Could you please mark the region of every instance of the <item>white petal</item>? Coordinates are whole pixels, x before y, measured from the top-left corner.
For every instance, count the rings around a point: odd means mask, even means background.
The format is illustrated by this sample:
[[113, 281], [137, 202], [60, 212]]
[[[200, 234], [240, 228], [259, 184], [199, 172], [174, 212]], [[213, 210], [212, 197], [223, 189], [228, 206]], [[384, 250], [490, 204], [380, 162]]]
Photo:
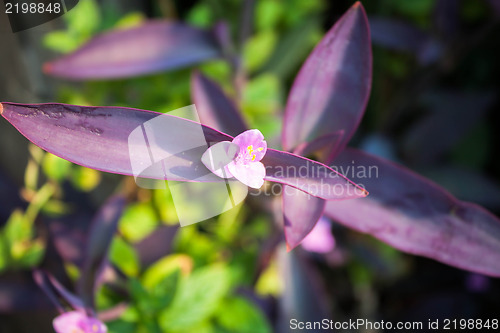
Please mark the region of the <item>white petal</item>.
[[234, 177], [244, 184], [252, 188], [259, 189], [264, 183], [264, 179], [266, 172], [264, 165], [260, 162], [254, 162], [252, 163], [244, 164], [240, 164], [232, 163], [228, 165], [228, 169]]
[[239, 150], [239, 146], [235, 144], [228, 141], [224, 141], [216, 144], [207, 149], [202, 156], [201, 160], [204, 165], [212, 172], [216, 175], [222, 178], [230, 178], [234, 176], [231, 173], [228, 168], [228, 166], [233, 160], [237, 154]]

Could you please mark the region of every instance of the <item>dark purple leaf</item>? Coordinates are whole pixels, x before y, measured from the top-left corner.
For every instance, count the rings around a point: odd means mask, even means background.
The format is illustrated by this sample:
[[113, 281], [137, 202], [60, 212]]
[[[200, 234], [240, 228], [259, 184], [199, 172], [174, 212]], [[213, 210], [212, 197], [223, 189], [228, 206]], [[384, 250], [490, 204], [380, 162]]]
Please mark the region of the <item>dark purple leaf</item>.
[[312, 195], [327, 200], [337, 200], [359, 198], [368, 195], [368, 192], [351, 181], [336, 171], [328, 167], [321, 163], [290, 153], [279, 151], [272, 149], [268, 149], [266, 154], [262, 161], [266, 168], [266, 180], [280, 183], [294, 187]]
[[51, 304], [40, 288], [34, 282], [30, 272], [26, 271], [21, 271], [17, 272], [3, 272], [0, 276], [0, 313], [2, 314], [23, 313], [34, 310], [40, 310], [51, 306]]
[[67, 303], [76, 310], [83, 311], [84, 309], [84, 304], [81, 299], [80, 299], [72, 293], [67, 290], [62, 284], [49, 273], [37, 269], [33, 271], [33, 277], [35, 281], [45, 293], [54, 304], [60, 308], [57, 298], [63, 299]]
[[48, 222], [48, 228], [51, 240], [57, 253], [62, 259], [75, 265], [81, 269], [83, 265], [85, 253], [85, 249], [88, 239], [88, 227], [91, 216], [88, 214], [74, 214], [67, 216]]
[[[181, 181], [219, 182], [226, 181], [214, 175], [203, 165], [201, 158], [208, 145], [222, 141], [232, 141], [232, 137], [204, 125], [171, 115], [135, 109], [119, 107], [88, 107], [60, 104], [28, 104], [1, 103], [0, 113], [26, 137], [35, 144], [45, 150], [72, 162], [91, 168], [108, 172], [129, 175], [134, 175], [134, 169], [140, 177]], [[262, 161], [266, 167], [267, 175], [265, 179], [296, 187], [311, 194], [328, 200], [359, 197], [365, 196], [367, 193], [327, 166], [290, 153], [269, 149]], [[136, 168], [131, 167], [133, 162]]]
[[361, 3], [356, 2], [347, 13], [343, 15], [311, 53], [296, 78], [287, 101], [283, 126], [282, 144], [285, 149], [291, 151], [304, 142], [310, 142], [319, 137], [343, 130], [344, 135], [338, 149], [342, 150], [353, 135], [361, 119], [367, 103], [371, 86], [372, 64], [370, 33], [365, 11]]
[[442, 186], [459, 199], [476, 203], [489, 208], [495, 209], [500, 207], [500, 184], [476, 171], [464, 168], [448, 166], [449, 167], [441, 167], [426, 171], [421, 173]]
[[380, 17], [370, 17], [369, 19], [372, 43], [388, 48], [401, 51], [416, 52], [420, 49], [421, 45], [425, 43], [430, 38], [428, 34], [424, 31], [415, 26], [403, 21]]
[[125, 198], [118, 196], [109, 199], [101, 208], [94, 218], [89, 231], [84, 265], [78, 286], [79, 294], [89, 308], [93, 308], [93, 303], [94, 295], [100, 273], [107, 262], [107, 254], [112, 238], [116, 231], [118, 222], [125, 206]]
[[441, 43], [428, 33], [422, 30], [417, 27], [406, 22], [380, 17], [370, 17], [370, 26], [371, 36], [373, 43], [391, 49], [401, 51], [411, 52], [415, 54], [420, 64], [425, 65], [432, 63], [439, 59], [443, 50]]
[[315, 197], [294, 188], [287, 186], [283, 186], [283, 204], [284, 226], [285, 235], [287, 247], [287, 251], [290, 251], [300, 244], [305, 237], [310, 233], [323, 213], [325, 207], [326, 201], [322, 199]]
[[423, 102], [429, 106], [430, 114], [425, 117], [414, 125], [408, 133], [404, 141], [404, 150], [415, 162], [426, 164], [434, 162], [461, 140], [478, 123], [495, 100], [495, 96], [490, 93], [437, 92], [432, 94], [426, 95]]
[[459, 31], [460, 19], [460, 2], [453, 0], [437, 0], [434, 10], [434, 25], [441, 37], [445, 40], [452, 40], [456, 36]]
[[333, 161], [334, 157], [338, 155], [341, 142], [344, 135], [344, 131], [340, 130], [315, 139], [315, 140], [301, 144], [294, 150], [294, 154], [303, 156], [316, 155], [317, 159], [323, 163], [329, 163]]
[[135, 244], [135, 249], [139, 257], [139, 261], [143, 267], [148, 267], [158, 260], [171, 253], [174, 239], [179, 228], [177, 225], [173, 226], [168, 226], [162, 225], [154, 229], [156, 230], [143, 239], [138, 243]]
[[[157, 179], [179, 180], [220, 181], [224, 180], [210, 173], [201, 162], [201, 157], [208, 147], [207, 142], [232, 141], [231, 137], [210, 128], [188, 120], [155, 112], [119, 107], [88, 107], [59, 104], [35, 104], [31, 105], [8, 103], [2, 103], [3, 109], [2, 116], [18, 129], [22, 134], [35, 144], [45, 150], [74, 163], [98, 170], [134, 176], [129, 149], [132, 149], [134, 163], [144, 164], [147, 168], [140, 173], [141, 177]], [[129, 138], [134, 132], [139, 134], [143, 142], [132, 142], [129, 146]], [[146, 144], [142, 128], [145, 132], [150, 145]], [[154, 162], [151, 161], [150, 153], [154, 154]], [[160, 160], [157, 154], [165, 158]]]
[[[298, 321], [320, 321], [324, 318], [328, 317], [329, 309], [324, 282], [316, 267], [309, 262], [305, 260], [300, 251], [294, 251], [290, 253], [286, 253], [283, 248], [278, 248], [277, 255], [280, 268], [280, 272], [285, 284], [285, 289], [279, 301], [279, 315], [277, 332], [290, 332], [290, 320], [295, 319]], [[322, 330], [306, 330], [309, 332], [319, 332]]]
[[[293, 249], [300, 244], [305, 237], [310, 233], [323, 213], [325, 206], [325, 200], [313, 196], [288, 186], [284, 186], [282, 199], [285, 237], [288, 251]], [[319, 161], [328, 163], [334, 157], [338, 154], [338, 148], [343, 136], [344, 131], [339, 131], [318, 138], [309, 143], [305, 143], [298, 146], [294, 153], [301, 155], [317, 154]]]
[[[432, 258], [452, 266], [492, 276], [500, 276], [500, 219], [478, 205], [460, 201], [435, 184], [409, 170], [387, 161], [356, 150], [347, 149], [334, 161], [340, 170], [347, 170], [347, 175], [370, 190], [370, 196], [362, 200], [350, 200], [335, 202], [327, 202], [325, 213], [338, 222], [353, 229], [369, 234], [390, 245], [405, 252]], [[352, 161], [357, 167], [353, 169]]]
[[191, 84], [192, 98], [198, 112], [201, 123], [214, 128], [230, 135], [235, 136], [247, 130], [248, 128], [239, 111], [232, 100], [229, 99], [217, 84], [200, 73], [196, 71], [192, 77]]
[[73, 80], [110, 79], [135, 76], [192, 65], [221, 55], [221, 50], [215, 35], [211, 32], [188, 26], [177, 22], [167, 21], [151, 21], [136, 27], [114, 30], [94, 38], [74, 52], [44, 65], [44, 71], [49, 74]]
[[230, 53], [231, 48], [233, 47], [231, 37], [230, 30], [226, 22], [222, 21], [218, 21], [213, 27], [212, 29], [216, 40], [221, 49], [221, 51], [225, 56], [229, 51]]
[[55, 293], [53, 289], [52, 285], [49, 279], [43, 271], [36, 269], [33, 272], [33, 278], [36, 283], [41, 289], [57, 309], [58, 311], [62, 313], [64, 312], [64, 308], [63, 304], [60, 303], [58, 297]]

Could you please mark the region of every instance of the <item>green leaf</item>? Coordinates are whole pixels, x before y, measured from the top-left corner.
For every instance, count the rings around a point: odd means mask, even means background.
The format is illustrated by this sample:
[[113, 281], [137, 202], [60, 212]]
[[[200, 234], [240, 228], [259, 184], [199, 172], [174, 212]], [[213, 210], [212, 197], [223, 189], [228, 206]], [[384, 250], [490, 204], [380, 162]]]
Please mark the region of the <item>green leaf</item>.
[[105, 324], [106, 325], [109, 333], [135, 333], [137, 332], [136, 325], [135, 323], [122, 320], [116, 320]]
[[55, 31], [49, 33], [44, 36], [43, 43], [47, 48], [63, 53], [68, 53], [75, 50], [92, 36], [98, 29], [101, 23], [101, 19], [99, 9], [95, 0], [80, 0], [77, 6], [63, 16], [64, 19], [68, 25], [67, 30]]
[[162, 329], [166, 331], [172, 331], [181, 330], [185, 332], [196, 326], [201, 324], [213, 315], [223, 299], [227, 294], [229, 290], [231, 282], [231, 274], [228, 268], [220, 265], [201, 268], [196, 271], [181, 283], [170, 306], [159, 315], [159, 323]]
[[212, 12], [210, 8], [207, 4], [202, 3], [198, 3], [191, 9], [187, 17], [187, 22], [192, 25], [205, 28], [210, 27], [213, 23]]
[[249, 38], [245, 45], [243, 53], [244, 65], [251, 73], [261, 67], [269, 58], [275, 48], [278, 39], [277, 35], [274, 31], [270, 30], [265, 31], [260, 33]]
[[130, 276], [137, 276], [139, 272], [139, 260], [137, 255], [135, 251], [132, 246], [131, 246], [122, 239], [118, 237], [115, 237], [112, 242], [110, 250], [110, 258], [111, 262], [115, 265], [127, 275]]
[[312, 50], [315, 44], [319, 41], [322, 33], [317, 19], [308, 19], [302, 21], [295, 27], [286, 31], [281, 37], [275, 48], [273, 53], [263, 68], [261, 72], [271, 72], [283, 80], [291, 79]]
[[32, 222], [27, 219], [20, 210], [17, 210], [12, 213], [7, 222], [4, 230], [4, 234], [2, 240], [2, 248], [0, 256], [3, 257], [4, 265], [7, 265], [9, 258], [12, 260], [15, 266], [26, 267], [32, 267], [36, 265], [42, 260], [45, 250], [44, 244], [41, 239], [32, 239], [34, 232]]
[[161, 310], [167, 307], [173, 300], [181, 277], [181, 273], [179, 269], [177, 269], [165, 277], [152, 289], [151, 294], [153, 298], [156, 310]]
[[223, 327], [229, 331], [235, 333], [252, 333], [256, 332], [263, 333], [273, 332], [267, 319], [260, 309], [246, 299], [239, 297], [235, 297], [229, 299], [223, 303], [223, 305], [219, 308], [217, 316], [217, 322]]
[[282, 91], [279, 79], [274, 75], [268, 73], [259, 76], [249, 82], [243, 96], [243, 103], [242, 107], [245, 114], [249, 115], [250, 121], [250, 128], [259, 128], [265, 137], [270, 137], [276, 135], [279, 131], [282, 123], [281, 118], [277, 116], [276, 111], [280, 109], [282, 102]]
[[60, 217], [64, 215], [68, 214], [72, 211], [72, 207], [71, 204], [68, 204], [63, 201], [58, 200], [54, 199], [50, 199], [52, 200], [47, 201], [41, 210], [44, 215], [47, 215], [51, 217]]
[[141, 240], [153, 231], [158, 224], [158, 219], [155, 212], [149, 203], [137, 203], [128, 206], [122, 216], [119, 222], [119, 229], [122, 234], [128, 241], [137, 242]]
[[412, 17], [419, 16], [426, 16], [430, 13], [434, 6], [435, 2], [434, 0], [418, 0], [406, 1], [392, 0], [390, 1], [396, 10], [402, 14], [407, 15]]
[[0, 230], [0, 273], [4, 271], [8, 266], [9, 263], [8, 246], [3, 236], [2, 230]]
[[281, 86], [278, 78], [271, 74], [264, 74], [257, 77], [249, 82], [243, 96], [244, 103], [243, 106], [245, 110], [251, 115], [264, 114], [268, 115], [278, 109], [281, 103]]
[[28, 224], [33, 224], [36, 217], [42, 208], [49, 200], [55, 192], [55, 187], [50, 183], [46, 183], [39, 189], [32, 199], [24, 215], [24, 218]]
[[49, 49], [62, 53], [69, 53], [77, 49], [81, 44], [80, 39], [76, 38], [70, 33], [61, 29], [60, 31], [54, 31], [46, 34], [43, 39], [43, 45]]
[[299, 24], [304, 21], [308, 17], [315, 16], [317, 21], [320, 19], [317, 14], [321, 14], [324, 9], [325, 5], [325, 1], [321, 0], [311, 0], [307, 1], [299, 0], [289, 0], [287, 4], [288, 8], [293, 8], [293, 10], [289, 10], [285, 11], [285, 20], [286, 24], [290, 26]]
[[182, 254], [173, 254], [165, 257], [159, 260], [152, 265], [146, 270], [142, 276], [142, 282], [145, 287], [151, 291], [155, 289], [160, 283], [174, 272], [180, 270], [185, 274], [189, 273], [192, 269], [193, 265], [193, 260], [189, 256]]
[[9, 247], [16, 243], [28, 240], [32, 237], [33, 233], [32, 224], [24, 218], [23, 212], [20, 210], [15, 210], [10, 216], [6, 223], [4, 231], [5, 239], [9, 245]]
[[139, 12], [133, 12], [124, 16], [116, 23], [115, 28], [129, 28], [140, 25], [142, 23], [146, 20], [146, 18], [143, 13]]
[[284, 289], [283, 281], [280, 275], [279, 269], [275, 259], [273, 260], [270, 265], [266, 268], [257, 281], [255, 289], [259, 295], [270, 295], [277, 296], [281, 295]]
[[168, 188], [164, 189], [159, 189], [153, 190], [153, 201], [160, 215], [162, 221], [167, 224], [171, 225], [175, 225], [178, 223], [178, 219], [175, 206], [170, 192]]
[[86, 38], [90, 37], [98, 28], [101, 22], [99, 8], [95, 0], [80, 0], [77, 5], [73, 9], [63, 16], [66, 21], [68, 25], [69, 30], [78, 34]]
[[[209, 321], [205, 321], [201, 323], [191, 328], [190, 328], [189, 332], [204, 333], [226, 333], [215, 329], [214, 325], [210, 322]], [[172, 333], [185, 333], [186, 331], [182, 329], [178, 330], [172, 331]]]
[[21, 267], [28, 268], [34, 267], [38, 265], [42, 260], [45, 253], [45, 245], [41, 238], [24, 244], [25, 248], [22, 255], [17, 262]]
[[285, 10], [284, 4], [282, 2], [275, 0], [261, 0], [256, 5], [255, 14], [255, 18], [256, 28], [259, 30], [264, 30], [275, 29], [282, 18]]
[[97, 186], [98, 186], [101, 180], [101, 173], [95, 170], [81, 166], [76, 166], [73, 170], [71, 177], [71, 181], [74, 187], [82, 191], [87, 192], [91, 191]]
[[63, 180], [68, 174], [71, 169], [72, 163], [59, 157], [49, 153], [46, 153], [43, 160], [42, 164], [42, 168], [44, 172], [48, 177], [57, 181]]

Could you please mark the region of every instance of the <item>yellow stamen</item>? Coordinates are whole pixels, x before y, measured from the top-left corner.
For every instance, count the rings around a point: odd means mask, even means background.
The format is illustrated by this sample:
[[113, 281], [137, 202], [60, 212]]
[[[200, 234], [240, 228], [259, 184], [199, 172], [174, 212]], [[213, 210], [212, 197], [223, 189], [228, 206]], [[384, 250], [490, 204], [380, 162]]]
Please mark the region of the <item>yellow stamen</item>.
[[263, 148], [261, 147], [257, 148], [257, 150], [255, 150], [253, 149], [253, 145], [249, 145], [248, 147], [247, 145], [247, 152], [250, 157], [251, 157], [251, 161], [255, 161], [256, 157], [257, 156], [253, 153], [256, 151], [260, 151], [259, 152], [263, 150]]

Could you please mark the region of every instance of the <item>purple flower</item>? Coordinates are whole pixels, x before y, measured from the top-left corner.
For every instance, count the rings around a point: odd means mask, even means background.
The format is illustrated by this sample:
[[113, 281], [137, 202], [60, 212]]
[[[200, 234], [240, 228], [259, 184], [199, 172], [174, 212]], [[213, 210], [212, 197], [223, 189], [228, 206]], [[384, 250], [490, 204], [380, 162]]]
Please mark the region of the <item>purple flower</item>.
[[53, 327], [57, 333], [107, 333], [107, 327], [101, 322], [97, 319], [92, 317], [88, 317], [85, 313], [78, 311], [72, 311], [61, 314], [53, 320]]
[[267, 150], [267, 144], [261, 132], [256, 129], [245, 131], [234, 138], [232, 142], [224, 141], [218, 143], [208, 148], [202, 157], [202, 161], [207, 168], [216, 175], [222, 178], [230, 178], [234, 177], [247, 186], [258, 189], [263, 185], [266, 172], [264, 165], [260, 162], [265, 155]]

